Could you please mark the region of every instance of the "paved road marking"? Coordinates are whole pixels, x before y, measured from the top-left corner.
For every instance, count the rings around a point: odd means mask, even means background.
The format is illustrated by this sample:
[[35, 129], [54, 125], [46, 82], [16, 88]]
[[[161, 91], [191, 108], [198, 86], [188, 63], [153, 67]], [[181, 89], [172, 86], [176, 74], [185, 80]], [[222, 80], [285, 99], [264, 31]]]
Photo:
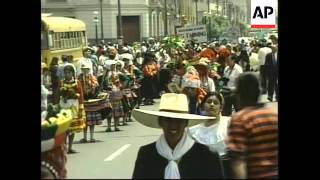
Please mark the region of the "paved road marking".
[[131, 144], [127, 144], [123, 146], [108, 157], [105, 159], [103, 160], [106, 161], [111, 161], [118, 156], [124, 151], [131, 146]]

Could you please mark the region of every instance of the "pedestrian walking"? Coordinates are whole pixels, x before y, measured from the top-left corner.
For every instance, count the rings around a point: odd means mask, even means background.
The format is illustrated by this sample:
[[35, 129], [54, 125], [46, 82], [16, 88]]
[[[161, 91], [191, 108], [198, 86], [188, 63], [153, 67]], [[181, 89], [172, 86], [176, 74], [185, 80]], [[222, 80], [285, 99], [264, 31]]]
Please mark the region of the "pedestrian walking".
[[266, 59], [265, 66], [267, 75], [268, 83], [268, 99], [271, 103], [273, 100], [274, 90], [276, 94], [276, 101], [279, 101], [279, 94], [278, 75], [278, 50], [276, 45], [273, 45], [272, 48], [272, 53], [267, 54]]
[[159, 111], [137, 110], [133, 110], [133, 115], [138, 122], [148, 127], [155, 128], [161, 128], [163, 133], [156, 142], [143, 146], [139, 150], [134, 169], [132, 179], [139, 179], [147, 178], [156, 179], [176, 179], [199, 178], [221, 179], [223, 178], [219, 155], [216, 153], [210, 151], [208, 147], [193, 140], [187, 133], [186, 127], [198, 124], [207, 119], [215, 119], [213, 117], [194, 115], [188, 114], [188, 103], [187, 96], [183, 94], [167, 93], [161, 96]]
[[232, 113], [232, 108], [234, 108], [236, 112], [237, 111], [239, 110], [239, 106], [236, 100], [235, 91], [236, 88], [235, 83], [237, 76], [238, 78], [240, 74], [243, 73], [241, 66], [235, 63], [236, 57], [236, 56], [234, 53], [227, 58], [226, 64], [227, 62], [227, 67], [225, 68], [224, 73], [223, 79], [225, 84], [221, 91], [225, 99], [225, 104], [222, 113], [223, 116], [230, 116]]
[[266, 42], [262, 42], [261, 44], [260, 42], [260, 48], [258, 52], [258, 56], [260, 67], [260, 76], [261, 80], [262, 94], [266, 94], [267, 92], [267, 74], [265, 65], [266, 55], [272, 52], [272, 50], [268, 47], [267, 46]]
[[153, 100], [157, 95], [156, 83], [158, 83], [157, 80], [157, 76], [158, 70], [156, 65], [155, 56], [151, 53], [147, 53], [144, 58], [144, 61], [142, 65], [142, 69], [143, 71], [144, 77], [142, 81], [142, 85], [141, 90], [142, 95], [145, 99], [144, 101], [144, 105], [153, 105], [154, 101]]
[[232, 174], [232, 178], [237, 179], [278, 179], [278, 120], [277, 115], [269, 108], [263, 106], [263, 104], [259, 104], [258, 101], [260, 93], [259, 81], [255, 74], [249, 73], [245, 73], [240, 75], [237, 81], [236, 94], [239, 100], [240, 108], [241, 110], [233, 115], [229, 125], [228, 133], [227, 152], [230, 159]]

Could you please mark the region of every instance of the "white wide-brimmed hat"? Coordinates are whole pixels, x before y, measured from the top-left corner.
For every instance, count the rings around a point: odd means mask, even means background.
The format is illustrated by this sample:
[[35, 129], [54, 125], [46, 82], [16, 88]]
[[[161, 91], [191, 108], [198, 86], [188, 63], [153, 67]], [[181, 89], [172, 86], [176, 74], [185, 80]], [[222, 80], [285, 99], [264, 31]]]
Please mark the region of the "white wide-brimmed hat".
[[205, 120], [214, 119], [215, 119], [215, 117], [203, 116], [199, 115], [191, 114], [188, 113], [188, 100], [186, 95], [184, 94], [168, 93], [162, 95], [160, 100], [159, 111], [152, 111], [148, 110], [134, 109], [132, 114], [135, 119], [142, 124], [148, 127], [155, 128], [161, 128], [158, 123], [159, 116], [164, 117], [180, 119], [189, 120], [188, 125], [189, 126], [193, 126], [200, 123], [204, 122]]

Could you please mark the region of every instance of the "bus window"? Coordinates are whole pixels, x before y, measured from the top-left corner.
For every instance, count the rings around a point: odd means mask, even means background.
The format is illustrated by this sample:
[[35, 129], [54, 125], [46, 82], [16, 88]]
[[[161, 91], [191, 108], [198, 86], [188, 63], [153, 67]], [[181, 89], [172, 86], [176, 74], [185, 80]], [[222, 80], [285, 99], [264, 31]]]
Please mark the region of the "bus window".
[[82, 31], [82, 43], [80, 44], [84, 44], [82, 45], [86, 46], [86, 36], [85, 31]]
[[63, 32], [60, 33], [61, 49], [65, 49], [65, 33]]
[[67, 44], [67, 48], [71, 48], [71, 41], [70, 32], [67, 32], [66, 35]]
[[60, 33], [56, 33], [56, 38], [57, 44], [56, 48], [57, 46], [57, 49], [61, 49], [61, 40]]
[[58, 37], [57, 33], [54, 33], [53, 37], [54, 41], [54, 49], [58, 49], [59, 47]]
[[48, 43], [47, 36], [45, 31], [41, 31], [41, 49], [48, 49]]
[[74, 32], [70, 32], [70, 36], [71, 48], [74, 48], [75, 47], [74, 38]]
[[82, 39], [81, 38], [81, 32], [77, 32], [77, 46], [78, 48], [81, 44]]
[[48, 35], [48, 42], [49, 48], [53, 48], [53, 33], [51, 30]]

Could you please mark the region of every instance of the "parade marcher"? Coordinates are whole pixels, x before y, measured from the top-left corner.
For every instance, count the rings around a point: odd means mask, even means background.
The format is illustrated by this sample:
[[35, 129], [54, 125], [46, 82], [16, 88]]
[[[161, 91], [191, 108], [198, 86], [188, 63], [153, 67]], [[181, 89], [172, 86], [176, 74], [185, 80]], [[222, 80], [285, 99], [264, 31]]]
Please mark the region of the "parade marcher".
[[201, 114], [199, 115], [217, 117], [213, 120], [208, 120], [198, 125], [189, 128], [189, 132], [194, 139], [198, 142], [202, 144], [207, 145], [211, 151], [218, 152], [221, 158], [223, 166], [224, 177], [229, 178], [230, 176], [229, 159], [226, 154], [226, 147], [227, 131], [230, 121], [230, 117], [224, 116], [221, 115], [224, 103], [224, 99], [221, 93], [214, 92], [209, 92], [206, 96], [202, 102], [198, 107]]
[[43, 85], [45, 86], [45, 88], [50, 90], [52, 86], [52, 84], [50, 72], [48, 68], [48, 66], [47, 68], [46, 66], [42, 68], [41, 80]]
[[155, 98], [157, 93], [156, 85], [157, 81], [156, 77], [157, 77], [158, 70], [156, 64], [155, 57], [153, 54], [149, 53], [145, 55], [144, 61], [142, 65], [142, 70], [144, 75], [144, 79], [142, 80], [142, 84], [141, 91], [142, 95], [145, 99], [144, 101], [144, 105], [151, 105], [154, 103], [153, 98]]
[[[82, 73], [78, 78], [81, 83], [83, 91], [84, 101], [88, 101], [91, 99], [96, 99], [99, 85], [97, 80], [95, 76], [91, 74], [89, 74], [90, 67], [86, 66], [86, 64], [83, 64], [82, 69], [81, 67]], [[102, 113], [99, 109], [99, 111], [89, 111], [85, 110], [86, 116], [86, 125], [83, 131], [84, 135], [83, 134], [84, 138], [80, 140], [81, 143], [85, 143], [88, 142], [87, 137], [87, 129], [89, 126], [90, 134], [90, 142], [95, 142], [94, 135], [94, 129], [95, 125], [101, 125], [103, 120]]]
[[136, 55], [134, 59], [134, 65], [140, 69], [142, 69], [143, 58], [142, 55], [141, 51], [136, 51]]
[[[124, 116], [122, 101], [123, 97], [123, 93], [121, 89], [122, 89], [119, 77], [116, 73], [112, 73], [110, 82], [112, 83], [111, 85], [110, 100], [112, 106], [112, 110], [111, 115], [113, 117], [114, 121], [114, 127], [115, 131], [120, 131], [119, 127], [118, 129], [119, 122], [119, 118]], [[111, 132], [111, 119], [109, 118], [107, 118], [108, 122], [108, 126], [106, 130], [106, 132]]]
[[276, 96], [276, 100], [279, 101], [279, 96], [278, 73], [278, 58], [277, 47], [278, 46], [274, 45], [270, 48], [272, 48], [272, 53], [267, 54], [266, 59], [265, 65], [267, 77], [268, 79], [268, 100], [272, 102], [273, 100], [273, 95], [275, 90]]
[[186, 72], [187, 65], [187, 61], [183, 61], [185, 62], [177, 63], [175, 69], [175, 74], [173, 75], [172, 82], [168, 84], [168, 90], [173, 93], [182, 93], [182, 86], [183, 78]]
[[42, 84], [41, 85], [41, 112], [46, 111], [47, 109], [48, 104], [47, 97], [49, 93], [48, 89]]
[[60, 60], [56, 57], [53, 57], [49, 67], [49, 69], [51, 77], [51, 82], [52, 94], [53, 100], [49, 100], [53, 102], [53, 104], [57, 104], [59, 102], [55, 102], [56, 97], [60, 95], [58, 93], [59, 89], [58, 91], [59, 81], [59, 77], [57, 76], [58, 72], [58, 60]]
[[91, 52], [90, 48], [84, 48], [83, 51], [83, 57], [79, 59], [78, 63], [76, 65], [76, 75], [77, 77], [82, 73], [81, 68], [83, 64], [87, 64], [88, 68], [89, 66], [90, 68], [89, 74], [93, 74], [93, 63], [91, 59]]
[[212, 80], [209, 76], [208, 63], [209, 63], [207, 58], [201, 58], [193, 65], [196, 69], [199, 74], [199, 77], [201, 82], [200, 87], [205, 91], [208, 93], [209, 92], [214, 92], [215, 90], [215, 85], [213, 79]]
[[61, 109], [71, 109], [73, 119], [69, 129], [68, 132], [69, 141], [68, 146], [68, 153], [76, 153], [76, 151], [72, 149], [73, 142], [75, 135], [76, 134], [74, 133], [81, 132], [85, 126], [85, 114], [84, 107], [82, 86], [79, 80], [76, 79], [75, 74], [75, 70], [74, 66], [68, 65], [67, 64], [64, 68], [64, 79], [60, 81], [59, 92], [60, 97], [59, 95], [57, 102], [59, 102], [59, 105]]
[[267, 48], [266, 42], [262, 42], [264, 43], [261, 43], [261, 47], [258, 52], [258, 56], [260, 67], [260, 76], [261, 80], [262, 94], [268, 93], [267, 92], [267, 76], [266, 72], [265, 63], [266, 55], [272, 52], [272, 51], [268, 46]]
[[232, 179], [278, 179], [278, 121], [277, 114], [273, 112], [270, 108], [263, 107], [263, 104], [259, 104], [258, 101], [260, 93], [259, 81], [255, 74], [249, 73], [245, 73], [240, 75], [237, 81], [236, 93], [239, 101], [241, 110], [232, 116], [228, 130], [227, 153], [230, 158], [230, 162], [232, 173]]
[[200, 115], [205, 116], [211, 116], [217, 119], [208, 120], [196, 126], [189, 128], [189, 132], [198, 142], [209, 146], [210, 150], [218, 152], [220, 156], [226, 155], [225, 144], [225, 140], [227, 136], [227, 128], [229, 123], [230, 117], [225, 116], [221, 116], [222, 108], [223, 110], [224, 100], [222, 94], [215, 92], [209, 92], [199, 106], [200, 111]]
[[70, 125], [71, 118], [66, 120], [61, 120], [65, 123], [53, 124], [53, 121], [49, 126], [48, 122], [42, 122], [41, 125], [41, 179], [63, 179], [67, 178], [67, 173], [66, 164], [67, 160], [66, 151], [66, 147], [64, 141], [65, 137], [65, 133], [69, 123]]
[[59, 79], [62, 80], [64, 79], [64, 66], [69, 65], [75, 66], [71, 63], [69, 62], [72, 61], [71, 56], [63, 55], [61, 57], [63, 63], [60, 65], [59, 64], [58, 75]]
[[226, 59], [230, 56], [231, 52], [229, 49], [225, 48], [220, 48], [218, 52], [218, 61], [217, 61], [220, 65], [218, 69], [218, 73], [222, 78], [224, 74], [224, 69], [226, 66]]
[[125, 104], [128, 108], [128, 112], [126, 118], [124, 118], [128, 121], [132, 121], [131, 118], [131, 112], [133, 108], [137, 105], [138, 109], [139, 107], [141, 102], [140, 95], [141, 97], [140, 90], [141, 82], [143, 78], [143, 75], [141, 70], [136, 67], [133, 63], [132, 56], [122, 56], [124, 61], [125, 65], [123, 69], [124, 80], [125, 84], [123, 84], [124, 94], [125, 94], [124, 101], [125, 99]]
[[103, 50], [102, 52], [101, 50], [101, 55], [99, 57], [98, 65], [103, 66], [105, 65], [105, 61], [109, 58], [106, 56], [107, 52]]
[[99, 60], [97, 54], [96, 56], [97, 49], [89, 48], [90, 52], [89, 54], [89, 58], [91, 59], [93, 67], [93, 75], [97, 76], [98, 70]]
[[188, 101], [186, 95], [183, 94], [167, 93], [161, 96], [159, 111], [138, 110], [134, 110], [133, 115], [138, 122], [148, 127], [155, 128], [162, 128], [163, 133], [156, 142], [143, 146], [139, 150], [134, 169], [132, 179], [139, 179], [149, 178], [154, 179], [176, 179], [201, 178], [222, 179], [223, 177], [219, 154], [210, 151], [208, 147], [196, 142], [188, 135], [186, 127], [195, 125], [207, 119], [215, 119], [213, 117], [194, 115], [188, 114]]
[[236, 57], [236, 56], [237, 55], [233, 54], [228, 57], [226, 62], [227, 64], [227, 66], [224, 71], [224, 75], [223, 78], [225, 83], [223, 88], [221, 92], [223, 95], [225, 99], [225, 104], [222, 113], [223, 116], [230, 116], [232, 113], [232, 107], [234, 107], [235, 111], [238, 111], [239, 109], [238, 103], [237, 103], [235, 94], [234, 94], [236, 86], [235, 85], [236, 78], [239, 77], [240, 74], [243, 73], [241, 66], [235, 63]]
[[158, 60], [159, 64], [160, 62], [160, 67], [163, 68], [165, 64], [169, 62], [171, 59], [169, 55], [167, 54], [165, 50], [161, 50], [163, 51], [160, 51], [160, 58]]
[[214, 50], [212, 48], [208, 47], [209, 48], [206, 48], [202, 51], [200, 52], [199, 57], [202, 58], [207, 58], [211, 64], [212, 63], [215, 62], [216, 58], [216, 54]]
[[198, 72], [197, 71], [193, 66], [189, 66], [186, 70], [186, 72], [183, 77], [182, 85], [181, 85], [184, 95], [185, 93], [188, 97], [189, 103], [189, 113], [192, 114], [198, 114], [197, 110], [198, 98], [198, 94], [200, 87], [201, 83]]
[[124, 113], [123, 120], [123, 125], [127, 125], [127, 123], [131, 117], [131, 109], [132, 111], [134, 105], [133, 102], [133, 101], [136, 96], [136, 95], [131, 89], [134, 84], [134, 73], [133, 61], [133, 56], [126, 51], [124, 54], [121, 54], [120, 58], [123, 62], [124, 60], [124, 66], [121, 71], [121, 74], [119, 74], [119, 78], [121, 83], [123, 94], [124, 95], [122, 101], [123, 109]]

